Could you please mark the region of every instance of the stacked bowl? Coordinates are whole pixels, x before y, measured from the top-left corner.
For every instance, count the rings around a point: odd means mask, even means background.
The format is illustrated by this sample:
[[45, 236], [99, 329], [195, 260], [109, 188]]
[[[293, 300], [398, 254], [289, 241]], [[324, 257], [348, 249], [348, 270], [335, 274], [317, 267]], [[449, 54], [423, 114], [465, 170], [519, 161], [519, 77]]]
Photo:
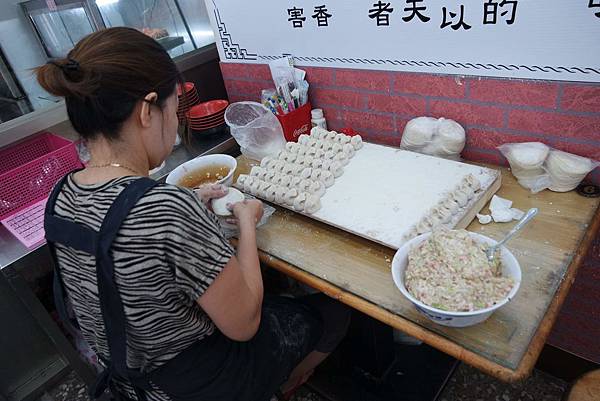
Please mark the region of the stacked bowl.
[[213, 100], [201, 103], [200, 103], [190, 108], [186, 114], [189, 125], [192, 130], [198, 132], [205, 131], [222, 126], [225, 123], [224, 118], [225, 111], [229, 103], [227, 100]]
[[190, 108], [199, 103], [199, 96], [194, 84], [195, 83], [189, 82], [185, 82], [182, 86], [178, 86], [177, 91], [179, 103], [177, 114], [180, 124], [185, 124], [186, 120], [186, 114]]

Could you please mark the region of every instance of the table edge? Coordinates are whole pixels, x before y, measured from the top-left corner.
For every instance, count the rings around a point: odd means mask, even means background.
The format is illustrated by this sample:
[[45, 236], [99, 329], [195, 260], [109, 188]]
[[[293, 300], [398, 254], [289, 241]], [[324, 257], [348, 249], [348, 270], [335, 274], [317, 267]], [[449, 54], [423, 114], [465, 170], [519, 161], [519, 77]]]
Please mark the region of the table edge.
[[459, 345], [453, 341], [432, 332], [405, 318], [391, 312], [297, 267], [283, 260], [273, 256], [259, 249], [259, 257], [261, 262], [283, 273], [316, 289], [337, 300], [354, 308], [396, 329], [400, 330], [449, 355], [505, 382], [518, 382], [528, 377], [533, 369], [558, 315], [578, 271], [600, 227], [600, 204], [594, 214], [556, 292], [549, 305], [536, 332], [531, 339], [528, 349], [515, 370], [505, 367]]

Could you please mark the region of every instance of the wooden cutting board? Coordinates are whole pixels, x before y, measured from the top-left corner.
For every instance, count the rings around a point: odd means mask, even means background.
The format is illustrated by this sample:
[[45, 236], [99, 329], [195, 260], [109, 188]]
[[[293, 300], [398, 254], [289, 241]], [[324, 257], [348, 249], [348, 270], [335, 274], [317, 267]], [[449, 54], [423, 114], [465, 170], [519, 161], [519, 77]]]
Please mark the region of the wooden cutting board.
[[464, 176], [472, 174], [480, 180], [482, 188], [468, 204], [459, 211], [447, 226], [451, 228], [465, 228], [501, 186], [500, 171], [374, 144], [364, 143], [363, 148], [359, 150], [344, 169], [344, 174], [338, 178], [321, 199], [321, 209], [309, 217], [395, 249], [399, 248], [403, 242], [403, 236], [427, 213], [459, 185]]

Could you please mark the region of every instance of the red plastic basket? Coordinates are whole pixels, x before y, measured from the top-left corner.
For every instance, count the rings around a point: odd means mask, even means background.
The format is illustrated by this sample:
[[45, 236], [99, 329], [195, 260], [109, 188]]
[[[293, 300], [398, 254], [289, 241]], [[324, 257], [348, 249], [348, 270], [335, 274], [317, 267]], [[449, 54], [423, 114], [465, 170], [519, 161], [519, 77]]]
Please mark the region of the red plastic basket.
[[74, 143], [51, 133], [45, 132], [0, 150], [0, 218], [19, 211], [47, 197], [55, 183], [66, 174], [74, 169], [82, 166]]

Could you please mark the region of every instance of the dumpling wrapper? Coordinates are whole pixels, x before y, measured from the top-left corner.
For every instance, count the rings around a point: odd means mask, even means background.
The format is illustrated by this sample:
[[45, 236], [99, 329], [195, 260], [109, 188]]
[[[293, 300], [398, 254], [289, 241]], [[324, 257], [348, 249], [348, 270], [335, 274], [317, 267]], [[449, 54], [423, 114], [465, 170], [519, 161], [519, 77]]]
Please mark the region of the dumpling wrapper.
[[223, 197], [215, 199], [212, 199], [211, 203], [212, 209], [215, 214], [219, 216], [230, 216], [233, 214], [227, 207], [228, 204], [234, 204], [243, 201], [245, 198], [243, 193], [238, 190], [234, 188], [229, 188], [228, 193]]

